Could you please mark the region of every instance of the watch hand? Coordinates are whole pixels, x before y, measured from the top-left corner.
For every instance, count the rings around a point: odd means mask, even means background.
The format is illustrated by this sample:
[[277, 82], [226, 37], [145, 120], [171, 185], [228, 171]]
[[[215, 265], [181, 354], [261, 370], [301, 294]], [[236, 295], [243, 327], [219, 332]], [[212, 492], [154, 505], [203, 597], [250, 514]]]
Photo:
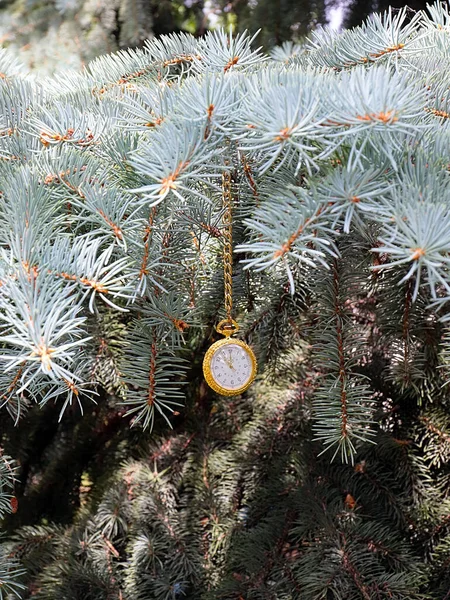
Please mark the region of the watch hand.
[[228, 368], [233, 369], [231, 370], [235, 370], [233, 364], [228, 360], [224, 357], [223, 358], [223, 359]]

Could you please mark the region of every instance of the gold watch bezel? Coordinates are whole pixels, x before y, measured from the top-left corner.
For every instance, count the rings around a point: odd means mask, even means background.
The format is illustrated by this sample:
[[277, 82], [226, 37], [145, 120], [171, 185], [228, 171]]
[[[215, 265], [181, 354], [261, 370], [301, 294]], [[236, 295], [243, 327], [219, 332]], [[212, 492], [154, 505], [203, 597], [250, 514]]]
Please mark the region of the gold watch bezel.
[[[250, 346], [241, 340], [228, 337], [216, 342], [208, 349], [204, 357], [203, 364], [203, 371], [206, 382], [214, 391], [224, 396], [235, 396], [240, 394], [247, 390], [252, 385], [257, 373], [257, 362], [253, 351]], [[246, 350], [251, 359], [252, 365], [252, 371], [251, 376], [245, 385], [239, 388], [231, 390], [223, 387], [218, 384], [214, 378], [211, 367], [211, 362], [214, 355], [218, 348], [229, 344], [234, 344], [239, 346]]]

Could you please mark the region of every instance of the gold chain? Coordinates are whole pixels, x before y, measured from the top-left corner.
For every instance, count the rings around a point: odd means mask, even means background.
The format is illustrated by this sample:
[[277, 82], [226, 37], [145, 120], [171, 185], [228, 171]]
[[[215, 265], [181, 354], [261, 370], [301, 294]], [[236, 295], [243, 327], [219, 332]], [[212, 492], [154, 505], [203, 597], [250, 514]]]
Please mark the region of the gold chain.
[[224, 213], [223, 220], [225, 225], [224, 238], [224, 284], [225, 306], [228, 325], [231, 327], [233, 323], [232, 316], [233, 303], [232, 294], [232, 263], [233, 259], [232, 254], [232, 201], [231, 174], [229, 170], [223, 171], [222, 179], [223, 201]]

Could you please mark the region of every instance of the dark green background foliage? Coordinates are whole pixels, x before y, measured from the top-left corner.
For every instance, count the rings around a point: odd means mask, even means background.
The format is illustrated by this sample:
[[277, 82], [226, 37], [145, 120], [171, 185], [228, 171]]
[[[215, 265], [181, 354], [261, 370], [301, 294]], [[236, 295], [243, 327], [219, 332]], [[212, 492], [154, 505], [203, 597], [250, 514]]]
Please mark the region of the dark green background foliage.
[[[427, 13], [388, 12], [340, 34], [318, 29], [301, 47], [287, 43], [270, 57], [253, 49], [251, 40], [217, 31], [200, 38], [182, 33], [152, 40], [142, 48], [100, 57], [82, 71], [32, 77], [5, 51], [0, 52], [0, 307], [1, 329], [0, 513], [3, 532], [0, 548], [0, 599], [75, 600], [379, 600], [442, 600], [450, 598], [449, 402], [450, 328], [450, 16], [447, 5], [433, 5]], [[229, 399], [215, 396], [202, 379], [201, 364], [205, 351], [216, 338], [214, 326], [223, 316], [223, 220], [221, 178], [224, 169], [231, 170], [234, 199], [234, 301], [241, 337], [253, 345], [260, 364], [260, 378], [246, 395]]]
[[162, 0], [59, 0], [53, 1], [17, 0], [12, 2], [0, 2], [0, 46], [20, 50], [22, 59], [33, 69], [44, 71], [70, 67], [78, 67], [97, 56], [123, 48], [142, 46], [143, 42], [153, 36], [186, 30], [196, 32], [199, 36], [205, 32], [205, 17], [202, 10], [203, 2], [194, 2], [188, 7], [182, 1]]
[[[0, 46], [20, 50], [22, 59], [32, 69], [50, 72], [59, 68], [78, 67], [99, 55], [125, 48], [141, 46], [146, 39], [163, 34], [183, 31], [202, 36], [209, 26], [232, 26], [235, 31], [262, 31], [257, 41], [267, 50], [288, 40], [299, 41], [312, 29], [319, 24], [326, 24], [329, 18], [329, 10], [338, 8], [341, 3], [337, 0], [232, 0], [212, 0], [208, 2], [200, 0], [69, 0], [2, 0], [0, 4]], [[407, 4], [414, 11], [425, 9], [427, 0], [395, 1], [354, 0], [344, 4], [343, 17], [347, 26], [358, 25], [373, 12], [386, 10], [390, 5], [398, 9]]]

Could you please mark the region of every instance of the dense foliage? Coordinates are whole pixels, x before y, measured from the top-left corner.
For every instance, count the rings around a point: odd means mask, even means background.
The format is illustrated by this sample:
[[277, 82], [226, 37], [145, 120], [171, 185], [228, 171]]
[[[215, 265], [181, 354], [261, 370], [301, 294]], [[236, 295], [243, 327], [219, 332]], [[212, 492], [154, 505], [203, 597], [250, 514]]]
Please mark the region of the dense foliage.
[[204, 14], [204, 0], [194, 0], [187, 2], [179, 0], [1, 0], [0, 5], [0, 46], [21, 54], [21, 59], [32, 69], [42, 73], [48, 73], [65, 68], [79, 68], [97, 56], [124, 48], [142, 46], [145, 40], [151, 37], [174, 32], [187, 31], [201, 35], [207, 29], [209, 12], [215, 13], [213, 7]]
[[[406, 22], [404, 13], [377, 15], [360, 27], [338, 35], [320, 29], [302, 49], [286, 44], [270, 58], [252, 47], [246, 34], [235, 38], [218, 31], [199, 39], [183, 34], [152, 40], [144, 48], [98, 58], [85, 71], [59, 74], [50, 79], [27, 77], [7, 53], [0, 54], [1, 348], [2, 447], [1, 510], [19, 510], [3, 521], [9, 537], [2, 545], [3, 592], [45, 600], [211, 598], [244, 599], [443, 599], [450, 594], [449, 476], [450, 420], [448, 415], [450, 196], [450, 14], [445, 6], [436, 5]], [[223, 315], [222, 219], [221, 174], [231, 171], [234, 194], [234, 280], [236, 315], [260, 362], [260, 379], [249, 394], [231, 400], [215, 396], [202, 381], [200, 365], [205, 350], [215, 338], [214, 326]]]

